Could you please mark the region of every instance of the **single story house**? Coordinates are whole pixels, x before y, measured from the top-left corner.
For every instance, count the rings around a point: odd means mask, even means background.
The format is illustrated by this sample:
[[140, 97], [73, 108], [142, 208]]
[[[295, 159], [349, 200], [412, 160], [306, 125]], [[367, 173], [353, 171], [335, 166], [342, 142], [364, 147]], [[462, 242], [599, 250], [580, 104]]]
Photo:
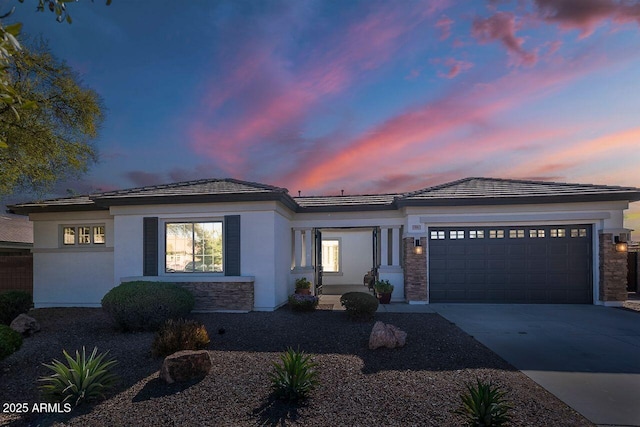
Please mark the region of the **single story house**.
[[639, 188], [482, 178], [468, 178], [408, 193], [388, 194], [293, 197], [283, 188], [232, 179], [209, 179], [130, 189], [10, 206], [12, 212], [29, 216], [34, 225], [34, 302], [36, 307], [77, 306], [98, 306], [105, 293], [123, 281], [140, 280], [177, 282], [195, 293], [197, 310], [273, 310], [285, 304], [297, 278], [308, 277], [318, 294], [331, 285], [362, 285], [363, 276], [370, 271], [395, 285], [392, 301], [422, 304], [433, 302], [564, 303], [619, 305], [626, 299], [626, 242], [630, 230], [623, 228], [623, 213], [630, 203], [640, 200]]

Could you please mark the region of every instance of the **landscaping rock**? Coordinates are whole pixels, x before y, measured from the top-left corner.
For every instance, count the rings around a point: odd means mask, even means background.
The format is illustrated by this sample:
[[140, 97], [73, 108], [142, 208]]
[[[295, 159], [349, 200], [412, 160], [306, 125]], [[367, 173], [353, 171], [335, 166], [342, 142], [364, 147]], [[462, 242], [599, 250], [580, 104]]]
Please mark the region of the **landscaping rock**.
[[207, 350], [183, 350], [175, 353], [166, 357], [163, 362], [159, 377], [170, 384], [176, 382], [182, 382], [197, 378], [206, 376], [212, 366], [211, 356]]
[[25, 314], [20, 314], [10, 323], [10, 328], [20, 333], [25, 336], [30, 336], [36, 332], [40, 331], [40, 326], [38, 322], [33, 318]]
[[370, 335], [369, 344], [369, 349], [376, 349], [382, 347], [390, 348], [403, 347], [406, 342], [407, 333], [390, 324], [387, 325], [380, 321], [376, 321]]

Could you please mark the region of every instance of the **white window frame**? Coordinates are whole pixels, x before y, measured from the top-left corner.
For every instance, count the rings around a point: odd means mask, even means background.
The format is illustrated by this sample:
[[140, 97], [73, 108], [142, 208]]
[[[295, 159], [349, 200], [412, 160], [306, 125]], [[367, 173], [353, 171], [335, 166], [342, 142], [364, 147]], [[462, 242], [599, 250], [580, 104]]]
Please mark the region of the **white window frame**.
[[[162, 221], [163, 247], [159, 248], [161, 252], [159, 254], [163, 264], [162, 275], [173, 276], [184, 274], [190, 276], [199, 274], [214, 275], [224, 275], [225, 244], [224, 243], [224, 222], [222, 218], [215, 217], [217, 218], [199, 218], [195, 219], [189, 218], [177, 218], [167, 219]], [[221, 223], [222, 255], [221, 262], [222, 266], [220, 270], [210, 271], [203, 271], [199, 270], [189, 271], [183, 271], [179, 270], [173, 271], [168, 271], [167, 260], [167, 230], [169, 225], [174, 224], [199, 224], [203, 223]], [[195, 241], [193, 241], [191, 245], [195, 245]], [[197, 262], [192, 260], [186, 262]], [[193, 253], [191, 257], [196, 257]]]
[[[106, 225], [102, 223], [92, 223], [88, 224], [61, 224], [59, 227], [59, 247], [64, 248], [79, 248], [102, 247], [106, 247]], [[89, 228], [88, 236], [88, 241], [84, 243], [80, 243], [80, 229]], [[65, 243], [65, 233], [67, 229], [73, 229], [73, 243]], [[96, 230], [99, 226], [103, 229], [103, 237], [101, 242], [97, 242], [95, 238], [96, 236]]]

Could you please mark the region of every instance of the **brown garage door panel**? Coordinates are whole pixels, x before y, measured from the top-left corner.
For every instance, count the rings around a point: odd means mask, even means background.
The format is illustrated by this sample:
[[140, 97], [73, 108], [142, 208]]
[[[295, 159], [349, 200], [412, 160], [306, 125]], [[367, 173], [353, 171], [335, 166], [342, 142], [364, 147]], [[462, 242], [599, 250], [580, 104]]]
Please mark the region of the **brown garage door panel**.
[[[493, 227], [444, 227], [430, 228], [429, 231], [445, 231], [445, 239], [428, 239], [429, 273], [429, 295], [432, 302], [541, 303], [592, 303], [592, 232], [591, 225], [576, 225]], [[471, 230], [477, 236], [484, 234], [482, 238], [469, 238]]]

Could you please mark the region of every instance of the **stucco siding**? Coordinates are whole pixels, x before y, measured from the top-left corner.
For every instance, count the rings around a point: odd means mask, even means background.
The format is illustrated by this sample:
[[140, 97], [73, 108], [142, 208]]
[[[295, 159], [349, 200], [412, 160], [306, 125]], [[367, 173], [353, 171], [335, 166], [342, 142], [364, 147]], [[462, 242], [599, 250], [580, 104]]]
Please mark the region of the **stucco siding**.
[[[102, 298], [113, 286], [114, 281], [113, 277], [114, 221], [107, 211], [97, 211], [95, 212], [60, 213], [36, 214], [30, 216], [34, 224], [34, 242], [33, 257], [34, 279], [34, 304], [35, 308], [63, 306], [99, 306]], [[62, 245], [62, 226], [105, 225], [105, 245], [75, 246], [71, 247]]]

